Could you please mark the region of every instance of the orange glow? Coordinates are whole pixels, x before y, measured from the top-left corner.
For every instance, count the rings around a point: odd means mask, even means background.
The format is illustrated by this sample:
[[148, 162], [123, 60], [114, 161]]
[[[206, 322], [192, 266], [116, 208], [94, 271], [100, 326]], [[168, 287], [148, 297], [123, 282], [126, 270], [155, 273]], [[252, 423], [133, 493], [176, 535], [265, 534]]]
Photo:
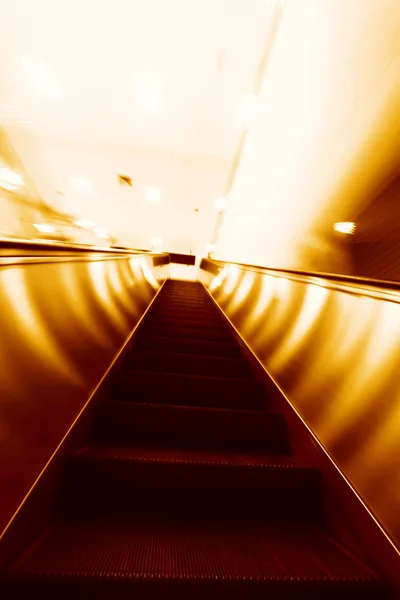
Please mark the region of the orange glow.
[[334, 230], [341, 233], [348, 234], [354, 234], [356, 230], [356, 226], [354, 222], [339, 222], [334, 224]]
[[356, 490], [371, 512], [398, 544], [398, 502], [399, 494], [398, 461], [400, 438], [400, 399], [398, 380], [400, 321], [400, 294], [393, 288], [390, 292], [356, 283], [335, 282], [322, 278], [314, 280], [301, 275], [273, 276], [266, 270], [252, 270], [236, 266], [233, 276], [221, 277], [221, 273], [229, 273], [233, 265], [226, 265], [216, 279], [201, 271], [201, 277], [222, 309], [262, 363], [269, 374], [287, 396], [289, 401]]

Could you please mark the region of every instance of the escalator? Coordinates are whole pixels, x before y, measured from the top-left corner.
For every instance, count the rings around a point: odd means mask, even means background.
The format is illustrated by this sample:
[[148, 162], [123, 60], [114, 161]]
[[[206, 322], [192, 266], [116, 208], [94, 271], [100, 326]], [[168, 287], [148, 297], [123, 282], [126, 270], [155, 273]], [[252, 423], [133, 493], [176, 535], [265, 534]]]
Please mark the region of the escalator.
[[233, 330], [200, 284], [168, 280], [147, 315], [121, 368], [113, 377], [106, 400], [96, 403], [92, 430], [86, 445], [65, 460], [60, 482], [54, 523], [7, 568], [1, 583], [4, 598], [142, 598], [219, 598], [317, 599], [384, 598], [387, 589], [374, 572], [324, 531], [323, 492], [318, 472], [292, 459], [284, 417], [270, 410], [263, 383], [255, 377], [251, 364], [246, 360]]

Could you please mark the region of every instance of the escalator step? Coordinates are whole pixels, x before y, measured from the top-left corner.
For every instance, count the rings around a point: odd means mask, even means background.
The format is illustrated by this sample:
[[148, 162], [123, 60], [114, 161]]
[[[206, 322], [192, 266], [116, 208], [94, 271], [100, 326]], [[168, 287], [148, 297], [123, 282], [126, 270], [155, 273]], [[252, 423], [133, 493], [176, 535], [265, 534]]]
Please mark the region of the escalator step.
[[152, 349], [156, 348], [162, 351], [178, 352], [192, 354], [204, 354], [214, 356], [229, 356], [238, 357], [242, 356], [241, 349], [236, 343], [215, 341], [211, 340], [195, 340], [188, 338], [174, 338], [152, 335], [143, 335], [141, 331], [135, 342], [134, 347]]
[[3, 586], [6, 598], [39, 597], [43, 600], [59, 600], [92, 598], [125, 600], [129, 598], [152, 600], [163, 597], [179, 600], [220, 600], [225, 597], [234, 600], [254, 599], [261, 600], [350, 600], [357, 598], [369, 600], [383, 597], [383, 586], [379, 583], [375, 574], [343, 550], [318, 528], [308, 526], [275, 524], [209, 523], [158, 521], [129, 521], [119, 518], [88, 518], [82, 519], [70, 517], [59, 521], [45, 533], [33, 551], [26, 553], [11, 569], [8, 585]]
[[110, 383], [107, 399], [93, 405], [91, 434], [85, 447], [63, 461], [55, 510], [56, 520], [0, 577], [0, 595], [6, 599], [38, 597], [42, 600], [133, 600], [157, 600], [164, 597], [179, 600], [354, 600], [381, 600], [391, 597], [381, 579], [322, 530], [324, 505], [319, 471], [298, 463], [291, 456], [285, 416], [268, 412], [268, 403], [263, 384], [255, 379], [236, 335], [200, 283], [167, 281], [141, 326], [124, 363]]
[[203, 313], [218, 314], [216, 307], [212, 304], [210, 300], [199, 303], [176, 301], [168, 300], [170, 301], [157, 302], [154, 307], [158, 312], [162, 312], [171, 310], [178, 311], [189, 311]]
[[160, 313], [161, 314], [154, 313], [148, 317], [146, 324], [152, 324], [167, 325], [189, 328], [198, 326], [209, 329], [222, 327], [226, 329], [229, 326], [218, 316], [202, 316], [196, 315], [183, 317], [181, 314], [171, 315]]
[[212, 322], [218, 324], [222, 323], [227, 325], [227, 321], [223, 319], [221, 315], [213, 311], [208, 310], [200, 311], [197, 310], [172, 308], [167, 310], [158, 310], [154, 309], [148, 316], [148, 320], [147, 322], [153, 319], [172, 319], [182, 321], [189, 321], [193, 320], [198, 321]]
[[290, 457], [256, 452], [242, 452], [172, 448], [93, 445], [77, 453], [66, 462], [61, 482], [62, 508], [67, 511], [113, 514], [164, 516], [168, 518], [187, 517], [219, 519], [224, 518], [248, 520], [249, 516], [263, 520], [321, 520], [321, 491], [318, 471], [300, 465]]
[[149, 324], [146, 328], [146, 333], [150, 335], [158, 335], [163, 337], [197, 339], [228, 342], [232, 340], [232, 333], [227, 328], [223, 327], [211, 330], [205, 330], [201, 328], [201, 326], [189, 328], [182, 327], [178, 328], [173, 326], [159, 325], [155, 325]]
[[265, 403], [265, 394], [262, 384], [256, 381], [244, 379], [208, 377], [140, 371], [123, 371], [116, 377], [112, 390], [112, 397], [120, 401], [134, 401], [161, 404], [168, 404], [186, 406], [206, 406], [210, 407], [255, 410], [261, 410]]
[[147, 371], [154, 371], [168, 373], [178, 373], [194, 375], [205, 375], [223, 377], [250, 378], [252, 374], [250, 363], [242, 358], [229, 358], [199, 355], [166, 352], [146, 350], [140, 348], [129, 353], [124, 364], [124, 369], [131, 369]]
[[221, 332], [222, 336], [227, 333], [231, 334], [226, 324], [219, 320], [191, 319], [186, 319], [163, 316], [162, 318], [151, 316], [143, 327], [145, 332], [148, 328], [161, 327], [173, 328], [175, 331], [186, 330], [197, 330], [214, 332], [217, 336]]
[[111, 443], [134, 444], [140, 442], [147, 444], [162, 444], [168, 447], [184, 446], [190, 448], [220, 448], [242, 450], [262, 450], [273, 453], [288, 453], [289, 447], [285, 418], [280, 414], [257, 411], [232, 410], [145, 404], [130, 402], [99, 402], [96, 407], [94, 422], [94, 439], [103, 443]]

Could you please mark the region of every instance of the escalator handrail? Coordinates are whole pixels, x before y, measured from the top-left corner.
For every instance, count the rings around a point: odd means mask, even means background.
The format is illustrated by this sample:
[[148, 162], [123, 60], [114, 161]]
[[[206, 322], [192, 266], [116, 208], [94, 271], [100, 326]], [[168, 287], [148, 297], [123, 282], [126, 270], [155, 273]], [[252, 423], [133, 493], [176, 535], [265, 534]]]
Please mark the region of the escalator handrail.
[[153, 252], [145, 250], [129, 248], [99, 247], [98, 246], [73, 244], [43, 240], [30, 240], [11, 238], [0, 236], [0, 266], [4, 266], [12, 264], [26, 263], [45, 262], [95, 260], [107, 260], [131, 257], [136, 257], [165, 258], [165, 263], [169, 262], [169, 254], [164, 252]]
[[210, 258], [206, 258], [201, 261], [200, 268], [204, 268], [206, 261], [208, 261], [221, 269], [225, 266], [229, 265], [249, 271], [256, 272], [276, 277], [280, 277], [304, 283], [311, 283], [357, 295], [366, 295], [376, 297], [393, 302], [400, 303], [400, 282], [389, 280], [380, 280], [361, 277], [344, 275], [313, 271], [309, 271], [285, 269], [256, 266], [242, 263], [237, 263]]
[[[17, 238], [0, 235], [0, 255], [3, 250], [9, 250], [17, 252], [19, 250], [26, 250], [30, 252], [33, 250], [38, 250], [46, 253], [53, 250], [75, 252], [92, 252], [115, 253], [150, 254], [154, 254], [149, 251], [142, 249], [98, 246], [87, 244], [77, 244], [69, 242], [68, 243], [50, 240], [32, 240], [21, 238]], [[156, 253], [160, 255], [165, 253]]]

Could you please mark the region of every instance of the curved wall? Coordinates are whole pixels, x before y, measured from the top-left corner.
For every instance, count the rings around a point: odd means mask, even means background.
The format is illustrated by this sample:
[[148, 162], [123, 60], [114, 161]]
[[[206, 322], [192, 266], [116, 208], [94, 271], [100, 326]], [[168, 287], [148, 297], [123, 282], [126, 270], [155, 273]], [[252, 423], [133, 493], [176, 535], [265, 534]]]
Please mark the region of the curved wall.
[[200, 278], [241, 335], [362, 499], [396, 546], [400, 549], [400, 391], [399, 378], [400, 352], [400, 289], [381, 289], [346, 281], [337, 282], [321, 277], [302, 277], [260, 269], [226, 265], [213, 261], [203, 261]]
[[57, 447], [116, 357], [168, 274], [169, 265], [164, 261], [148, 255], [89, 253], [75, 253], [73, 257], [66, 252], [66, 256], [0, 258], [0, 490], [0, 532], [5, 528]]

